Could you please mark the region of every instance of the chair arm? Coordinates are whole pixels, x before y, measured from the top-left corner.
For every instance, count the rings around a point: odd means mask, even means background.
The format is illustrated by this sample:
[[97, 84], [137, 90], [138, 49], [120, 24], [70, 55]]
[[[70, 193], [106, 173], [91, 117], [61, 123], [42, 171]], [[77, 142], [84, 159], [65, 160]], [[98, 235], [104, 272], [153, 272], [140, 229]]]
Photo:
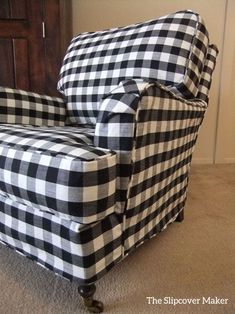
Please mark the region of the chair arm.
[[[145, 184], [145, 180], [148, 176], [148, 170], [153, 168], [153, 176], [155, 172], [156, 181], [161, 180], [161, 176], [167, 176], [174, 172], [174, 167], [182, 169], [187, 173], [198, 131], [204, 116], [207, 106], [206, 102], [198, 99], [188, 101], [176, 95], [166, 87], [156, 82], [146, 82], [138, 80], [131, 80], [122, 83], [102, 100], [100, 104], [99, 113], [95, 131], [94, 144], [99, 147], [115, 150], [117, 153], [118, 168], [117, 172], [119, 177], [117, 181], [117, 207], [120, 213], [124, 211], [125, 206], [126, 194], [131, 197], [148, 188]], [[141, 211], [141, 204], [138, 210]], [[171, 166], [171, 162], [176, 165]], [[138, 183], [139, 180], [144, 183]]]
[[131, 151], [133, 146], [133, 141], [135, 129], [135, 118], [139, 103], [141, 97], [151, 84], [151, 82], [146, 82], [140, 79], [138, 80], [127, 80], [120, 83], [119, 86], [114, 89], [109, 93], [104, 96], [100, 104], [98, 117], [95, 129], [94, 145], [105, 148], [108, 147], [113, 150], [124, 151]]
[[66, 111], [64, 102], [62, 98], [48, 96], [16, 89], [8, 88], [4, 87], [0, 87], [0, 123], [19, 124], [40, 126], [44, 125], [49, 126], [61, 126], [65, 125]]
[[135, 125], [138, 119], [140, 111], [147, 102], [147, 107], [145, 110], [149, 111], [158, 109], [158, 102], [160, 102], [160, 111], [165, 98], [168, 99], [165, 107], [169, 106], [168, 102], [174, 102], [177, 106], [176, 110], [180, 110], [181, 106], [183, 111], [192, 110], [189, 108], [203, 108], [204, 112], [207, 107], [207, 103], [205, 101], [197, 99], [191, 100], [187, 100], [176, 94], [169, 88], [162, 85], [155, 81], [145, 81], [141, 79], [134, 80], [127, 80], [122, 82], [108, 94], [104, 96], [100, 104], [98, 117], [95, 130], [94, 145], [101, 147], [116, 150], [131, 150], [133, 146], [135, 135]]

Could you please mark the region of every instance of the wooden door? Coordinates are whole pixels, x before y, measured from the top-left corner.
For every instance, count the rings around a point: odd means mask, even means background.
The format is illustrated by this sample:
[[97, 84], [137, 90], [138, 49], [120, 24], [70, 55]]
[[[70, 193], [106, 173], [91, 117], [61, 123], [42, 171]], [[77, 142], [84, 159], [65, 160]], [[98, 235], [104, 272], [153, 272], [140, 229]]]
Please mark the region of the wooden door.
[[[57, 95], [56, 88], [58, 78], [58, 74], [66, 47], [71, 37], [71, 19], [70, 17], [71, 7], [70, 1], [66, 0], [0, 0], [0, 85], [28, 90], [51, 95]], [[63, 19], [67, 18], [66, 23]]]

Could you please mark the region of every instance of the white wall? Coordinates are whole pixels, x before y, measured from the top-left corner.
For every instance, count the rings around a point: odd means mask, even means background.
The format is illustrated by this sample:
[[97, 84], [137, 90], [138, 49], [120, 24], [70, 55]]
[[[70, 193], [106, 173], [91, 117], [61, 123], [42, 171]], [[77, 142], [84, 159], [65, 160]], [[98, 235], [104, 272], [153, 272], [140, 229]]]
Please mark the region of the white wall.
[[154, 18], [179, 10], [186, 9], [191, 9], [196, 11], [201, 14], [205, 21], [210, 35], [211, 42], [216, 43], [220, 52], [217, 63], [216, 69], [213, 76], [213, 82], [210, 95], [210, 105], [200, 132], [193, 159], [193, 163], [235, 162], [235, 141], [232, 139], [235, 134], [235, 83], [235, 44], [234, 40], [235, 20], [235, 0], [173, 0], [83, 0], [73, 0], [73, 31], [74, 35], [85, 31], [94, 31], [114, 27], [121, 26]]
[[224, 48], [222, 51], [222, 55], [223, 60], [221, 76], [220, 94], [219, 105], [220, 103], [218, 114], [218, 124], [216, 141], [215, 162], [218, 163], [228, 163], [235, 162], [235, 32], [235, 0], [228, 0], [227, 5], [227, 13], [225, 21], [225, 25]]

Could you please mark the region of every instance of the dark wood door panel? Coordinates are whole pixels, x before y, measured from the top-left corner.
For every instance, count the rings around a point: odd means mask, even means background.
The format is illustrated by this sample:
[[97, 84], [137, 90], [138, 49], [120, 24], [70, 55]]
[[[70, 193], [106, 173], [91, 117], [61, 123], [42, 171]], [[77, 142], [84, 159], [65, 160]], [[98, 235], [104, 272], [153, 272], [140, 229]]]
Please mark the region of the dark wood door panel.
[[28, 44], [28, 40], [24, 38], [15, 38], [17, 39], [13, 39], [13, 44], [14, 64], [15, 84], [15, 88], [27, 90], [29, 90], [30, 86], [29, 79], [29, 75], [25, 75], [25, 73], [28, 73], [29, 69], [29, 65]]
[[26, 0], [0, 0], [0, 18], [3, 19], [26, 19], [27, 15], [26, 2]]
[[10, 2], [10, 6], [11, 18], [14, 19], [27, 19], [27, 13], [26, 0], [9, 0]]
[[7, 38], [1, 39], [0, 37], [0, 57], [1, 63], [0, 85], [9, 86], [9, 87], [13, 87], [15, 86], [14, 79], [14, 69], [12, 61], [13, 59], [13, 53], [12, 40]]
[[1, 0], [0, 3], [0, 18], [2, 19], [6, 18], [6, 19], [10, 18], [10, 13], [9, 0]]
[[[43, 0], [4, 0], [4, 11], [6, 14], [0, 21], [0, 37], [2, 40], [2, 45], [6, 44], [5, 48], [2, 47], [2, 55], [4, 57], [1, 62], [5, 64], [4, 68], [0, 72], [0, 81], [2, 85], [14, 88], [18, 88], [25, 89], [41, 93], [45, 93], [45, 66], [44, 43], [42, 33], [43, 9]], [[8, 57], [6, 54], [6, 49], [9, 53]]]
[[72, 35], [71, 20], [71, 0], [0, 0], [0, 58], [1, 62], [0, 67], [0, 85], [15, 88], [19, 88], [50, 95], [59, 95], [56, 89], [59, 71], [62, 61], [65, 49]]
[[25, 89], [29, 89], [30, 86], [29, 81], [29, 76], [24, 74], [29, 72], [28, 53], [28, 40], [23, 38], [11, 39], [6, 38], [2, 38], [0, 41], [0, 60], [5, 60], [1, 64], [0, 85], [9, 87], [14, 88]]

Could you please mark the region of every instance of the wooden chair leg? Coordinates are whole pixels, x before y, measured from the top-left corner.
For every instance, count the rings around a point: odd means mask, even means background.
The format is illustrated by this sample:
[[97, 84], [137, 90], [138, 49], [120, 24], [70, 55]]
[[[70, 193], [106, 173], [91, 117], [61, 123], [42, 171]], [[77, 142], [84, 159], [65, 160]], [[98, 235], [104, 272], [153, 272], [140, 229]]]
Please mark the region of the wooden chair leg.
[[175, 221], [178, 222], [182, 222], [184, 219], [184, 209], [182, 209], [180, 213], [178, 215]]
[[92, 285], [87, 285], [79, 286], [78, 289], [79, 294], [82, 296], [84, 304], [88, 311], [92, 313], [99, 313], [103, 312], [103, 303], [99, 301], [93, 299], [94, 294], [96, 290], [96, 288], [95, 284], [90, 284]]

